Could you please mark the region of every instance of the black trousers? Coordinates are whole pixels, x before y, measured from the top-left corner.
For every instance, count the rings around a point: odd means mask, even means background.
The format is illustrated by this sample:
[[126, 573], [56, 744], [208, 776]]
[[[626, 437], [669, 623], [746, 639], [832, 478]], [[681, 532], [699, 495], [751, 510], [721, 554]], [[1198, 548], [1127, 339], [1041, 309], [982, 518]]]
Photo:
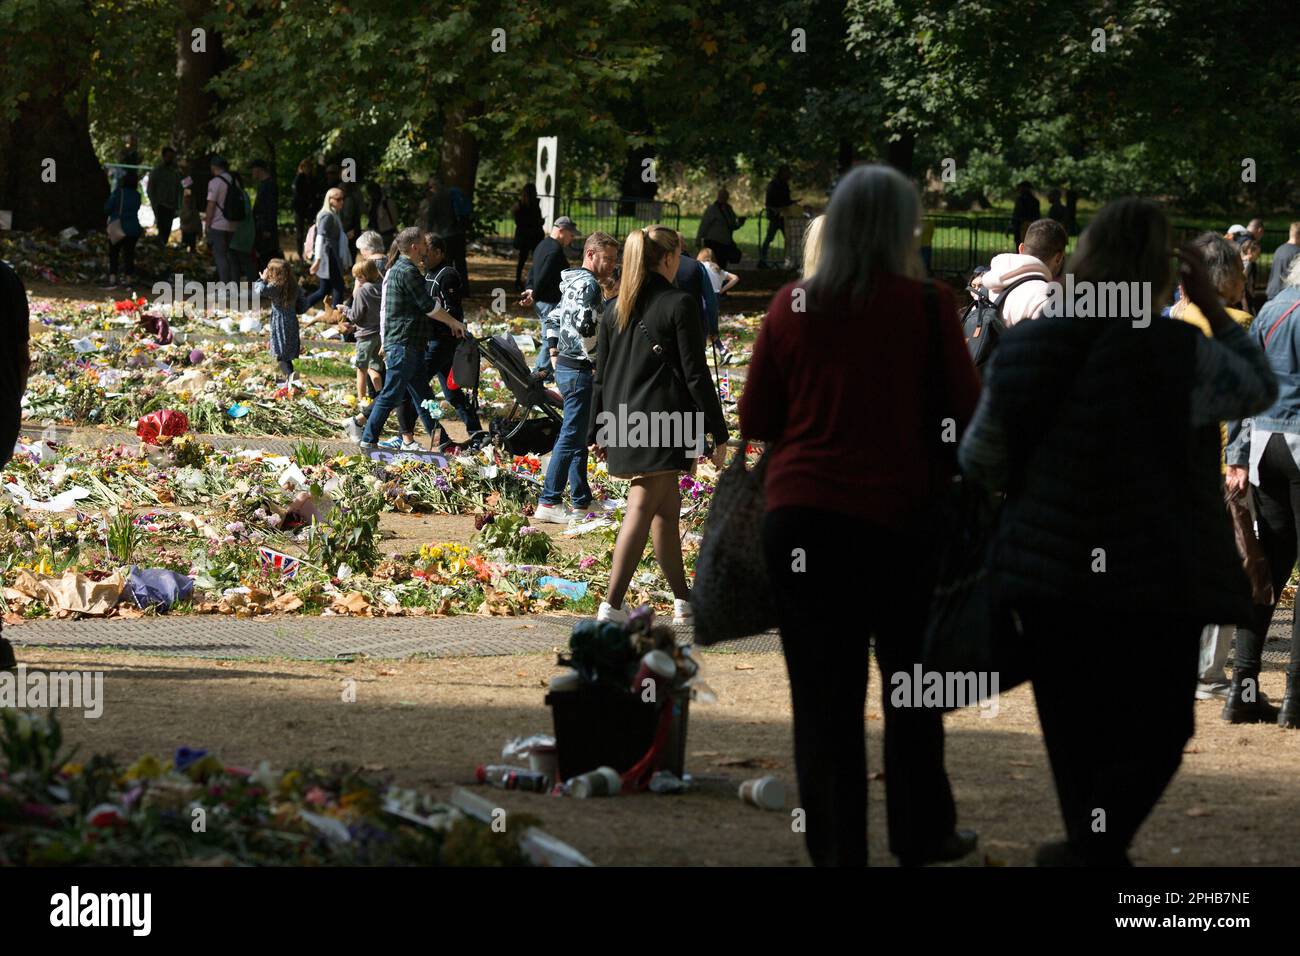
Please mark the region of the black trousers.
[[[1180, 766], [1184, 747], [1193, 732], [1200, 624], [1169, 616], [1174, 609], [1163, 605], [1154, 612], [1106, 616], [1081, 607], [1019, 606], [1038, 711], [1070, 847], [1090, 866], [1125, 865], [1127, 848]], [[1122, 688], [1099, 700], [1095, 672], [1085, 664], [1088, 648], [1095, 647], [1100, 634], [1110, 645], [1123, 650]]]
[[109, 250], [110, 274], [119, 275], [119, 261], [122, 261], [123, 269], [121, 275], [134, 277], [135, 271], [135, 248], [140, 236], [126, 236], [117, 243], [110, 243]]
[[[1260, 485], [1254, 489], [1260, 543], [1268, 562], [1275, 596], [1280, 595], [1296, 565], [1300, 535], [1300, 472], [1282, 435], [1275, 433], [1270, 436], [1259, 465]], [[1235, 665], [1239, 669], [1256, 670], [1261, 666], [1262, 652], [1276, 604], [1257, 607], [1252, 628], [1238, 628], [1236, 636]], [[1288, 671], [1300, 673], [1300, 616], [1292, 624], [1292, 639]]]
[[784, 229], [785, 221], [784, 216], [773, 212], [769, 210], [769, 216], [767, 230], [760, 251], [760, 259], [766, 260], [768, 249], [775, 236]]
[[711, 251], [715, 261], [719, 268], [725, 270], [730, 263], [740, 260], [741, 256], [740, 251], [734, 242], [725, 243], [714, 240], [707, 240], [702, 244]]
[[164, 246], [168, 244], [172, 225], [176, 214], [176, 209], [159, 206], [155, 206], [154, 211], [156, 223], [158, 230], [158, 243]]
[[[910, 671], [918, 660], [930, 589], [912, 554], [918, 546], [906, 535], [819, 509], [781, 508], [767, 513], [763, 528], [765, 555], [778, 615], [792, 695], [796, 768], [800, 805], [806, 814], [805, 844], [815, 865], [863, 866], [867, 861], [867, 774], [864, 712], [870, 662], [869, 639], [874, 633], [878, 663], [884, 680], [884, 755], [890, 852], [902, 858], [928, 855], [955, 829], [955, 808], [943, 761], [944, 736], [941, 710], [892, 706], [889, 675]], [[805, 564], [797, 563], [800, 548]]]

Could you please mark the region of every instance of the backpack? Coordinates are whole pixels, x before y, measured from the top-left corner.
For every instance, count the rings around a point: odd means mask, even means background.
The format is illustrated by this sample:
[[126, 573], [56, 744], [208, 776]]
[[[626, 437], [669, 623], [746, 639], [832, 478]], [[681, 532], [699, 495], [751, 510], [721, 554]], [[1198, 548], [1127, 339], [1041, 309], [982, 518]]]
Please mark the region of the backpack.
[[990, 300], [986, 289], [981, 288], [976, 299], [963, 318], [963, 332], [971, 359], [977, 369], [981, 370], [990, 360], [1001, 336], [1008, 330], [1002, 318], [1002, 308], [1011, 291], [1028, 281], [1045, 281], [1039, 276], [1025, 276], [1009, 285], [996, 300]]
[[450, 290], [443, 285], [445, 281], [452, 276], [460, 277], [458, 273], [450, 265], [443, 265], [435, 275], [427, 281], [429, 294], [444, 310], [458, 319], [463, 320], [463, 313], [458, 296], [454, 302]]
[[314, 249], [316, 241], [316, 226], [314, 222], [309, 228], [305, 236], [302, 252], [302, 257], [303, 261], [310, 262], [314, 259]]
[[[235, 183], [233, 177], [228, 179], [219, 175], [218, 178], [227, 183], [226, 204], [217, 204], [221, 210], [223, 217], [230, 222], [240, 222], [246, 218], [246, 196], [243, 189]], [[232, 198], [237, 201], [232, 202]]]

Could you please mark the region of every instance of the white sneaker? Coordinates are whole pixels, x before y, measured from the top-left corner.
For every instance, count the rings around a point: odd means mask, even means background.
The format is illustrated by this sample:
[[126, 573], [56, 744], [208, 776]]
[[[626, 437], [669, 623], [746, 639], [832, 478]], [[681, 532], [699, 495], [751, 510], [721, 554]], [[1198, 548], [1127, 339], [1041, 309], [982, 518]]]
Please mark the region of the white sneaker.
[[628, 611], [623, 608], [614, 608], [607, 602], [601, 602], [598, 610], [597, 619], [598, 622], [609, 622], [621, 624], [628, 620]]
[[674, 599], [674, 613], [672, 621], [672, 625], [681, 625], [693, 623], [693, 610], [690, 605], [688, 600]]
[[419, 442], [413, 441], [403, 442], [400, 447], [402, 451], [411, 452], [422, 452], [426, 450]]
[[533, 516], [533, 522], [539, 522], [561, 524], [567, 524], [574, 515], [563, 503], [555, 505], [539, 504]]

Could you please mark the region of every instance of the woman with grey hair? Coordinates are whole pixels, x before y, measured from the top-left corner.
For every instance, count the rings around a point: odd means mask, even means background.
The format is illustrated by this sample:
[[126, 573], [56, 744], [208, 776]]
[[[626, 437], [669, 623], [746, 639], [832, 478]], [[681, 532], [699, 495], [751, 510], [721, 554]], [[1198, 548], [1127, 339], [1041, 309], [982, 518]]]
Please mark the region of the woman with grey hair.
[[[1151, 319], [1151, 308], [1167, 300], [1172, 284], [1169, 222], [1158, 206], [1142, 199], [1122, 199], [1104, 207], [1087, 227], [1067, 268], [1078, 305], [1013, 327], [1000, 341], [975, 418], [960, 445], [960, 462], [967, 477], [1005, 495], [986, 565], [996, 605], [1018, 623], [1064, 821], [1067, 840], [1040, 846], [1036, 861], [1043, 866], [1129, 866], [1128, 846], [1175, 774], [1193, 728], [1199, 632], [1208, 623], [1244, 623], [1250, 616], [1250, 595], [1223, 502], [1219, 423], [1268, 408], [1278, 388], [1261, 351], [1227, 314], [1196, 250], [1181, 250], [1181, 286], [1210, 323], [1211, 337], [1182, 322]], [[1087, 653], [1102, 641], [1121, 658], [1120, 687], [1098, 704], [1096, 671], [1087, 665]], [[1092, 318], [1081, 297], [1124, 288], [1131, 307]]]
[[1286, 691], [1279, 711], [1263, 702], [1258, 692], [1257, 681], [1262, 661], [1262, 650], [1277, 601], [1296, 566], [1300, 524], [1300, 257], [1295, 257], [1285, 278], [1282, 291], [1262, 307], [1251, 328], [1250, 338], [1261, 347], [1281, 386], [1275, 402], [1266, 410], [1232, 425], [1229, 431], [1227, 485], [1230, 493], [1251, 493], [1257, 513], [1258, 538], [1271, 570], [1274, 604], [1257, 606], [1250, 625], [1237, 630], [1232, 689], [1222, 717], [1233, 722], [1276, 720], [1281, 727], [1300, 729], [1300, 618], [1293, 620], [1290, 656], [1286, 668]]
[[[926, 573], [934, 543], [916, 530], [955, 471], [951, 441], [973, 413], [979, 386], [947, 288], [923, 281], [917, 241], [922, 210], [916, 188], [898, 172], [883, 166], [860, 166], [840, 180], [827, 210], [815, 274], [776, 293], [758, 337], [740, 407], [742, 433], [768, 443], [763, 540], [791, 687], [800, 804], [806, 811], [806, 844], [815, 865], [864, 865], [867, 861], [865, 738], [863, 716], [873, 634], [884, 687], [884, 755], [890, 851], [906, 866], [955, 859], [975, 848], [975, 833], [955, 831], [956, 811], [944, 767], [942, 711], [895, 693], [918, 663], [932, 584]], [[868, 347], [825, 347], [827, 343], [868, 342]], [[851, 603], [856, 618], [846, 627], [845, 610]]]

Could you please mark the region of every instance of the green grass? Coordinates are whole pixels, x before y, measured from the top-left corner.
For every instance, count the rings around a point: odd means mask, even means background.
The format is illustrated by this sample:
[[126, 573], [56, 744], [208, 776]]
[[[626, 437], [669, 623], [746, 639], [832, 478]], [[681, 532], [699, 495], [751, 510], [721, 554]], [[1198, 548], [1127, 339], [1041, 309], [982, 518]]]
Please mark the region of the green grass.
[[339, 359], [329, 358], [320, 359], [300, 359], [295, 362], [295, 371], [304, 376], [310, 376], [314, 378], [343, 378], [350, 379], [355, 377], [355, 369], [347, 362]]

